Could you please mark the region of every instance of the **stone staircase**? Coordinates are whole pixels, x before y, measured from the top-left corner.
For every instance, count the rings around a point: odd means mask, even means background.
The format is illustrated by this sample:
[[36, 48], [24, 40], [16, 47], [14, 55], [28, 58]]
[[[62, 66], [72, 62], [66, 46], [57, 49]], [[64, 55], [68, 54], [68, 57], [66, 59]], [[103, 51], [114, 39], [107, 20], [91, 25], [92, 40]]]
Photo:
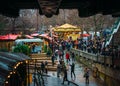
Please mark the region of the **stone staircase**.
[[32, 60], [33, 61], [31, 61], [29, 66], [30, 68], [30, 69], [34, 70], [35, 66], [39, 68], [40, 68], [40, 65], [43, 60], [43, 62], [47, 61], [48, 63], [48, 71], [56, 71], [57, 69], [57, 60], [55, 60], [55, 63], [53, 67], [52, 64], [51, 57], [47, 57], [46, 53], [41, 53], [39, 54], [31, 54], [30, 58], [31, 56]]

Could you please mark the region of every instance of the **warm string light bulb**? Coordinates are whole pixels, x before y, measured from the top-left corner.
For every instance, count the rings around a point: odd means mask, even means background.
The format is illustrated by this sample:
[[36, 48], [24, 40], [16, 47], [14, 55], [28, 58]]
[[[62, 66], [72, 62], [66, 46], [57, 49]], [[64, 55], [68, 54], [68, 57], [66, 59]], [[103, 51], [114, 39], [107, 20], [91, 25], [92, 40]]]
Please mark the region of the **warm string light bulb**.
[[8, 81], [4, 82], [7, 84], [8, 84]]
[[9, 74], [7, 78], [10, 78], [10, 76]]

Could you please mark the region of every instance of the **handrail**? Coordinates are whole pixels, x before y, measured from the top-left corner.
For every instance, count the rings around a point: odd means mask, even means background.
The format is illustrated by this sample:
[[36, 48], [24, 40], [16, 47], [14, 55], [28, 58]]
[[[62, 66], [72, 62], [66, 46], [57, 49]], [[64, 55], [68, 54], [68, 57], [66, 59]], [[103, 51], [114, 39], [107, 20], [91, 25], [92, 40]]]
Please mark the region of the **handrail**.
[[38, 67], [36, 67], [36, 71], [37, 69], [36, 73], [33, 73], [34, 75], [33, 74], [34, 82], [37, 86], [45, 86], [44, 83], [43, 74], [42, 76], [41, 69], [40, 71]]
[[92, 60], [99, 63], [103, 63], [112, 65], [112, 57], [111, 56], [97, 55], [90, 53], [77, 49], [72, 48], [71, 51], [75, 53], [76, 55], [87, 58], [88, 59]]
[[33, 77], [35, 82], [37, 86], [40, 86], [38, 82], [37, 77], [34, 75]]
[[38, 68], [37, 67], [38, 78], [39, 82], [39, 86], [44, 86], [44, 81], [43, 76], [40, 69]]
[[34, 63], [34, 70], [33, 74], [35, 75], [33, 75], [34, 81], [34, 86], [36, 85], [37, 86], [45, 86], [44, 83], [43, 74], [41, 72], [41, 68], [39, 67], [37, 67], [36, 63], [36, 59], [34, 59], [32, 63], [33, 65]]
[[[94, 55], [95, 54], [88, 53], [84, 51], [77, 49], [72, 48], [71, 51], [75, 53], [75, 55], [79, 57], [78, 59], [81, 59], [79, 60], [84, 62], [84, 64], [92, 68], [97, 67], [99, 71], [100, 72], [106, 75], [111, 77], [116, 80], [120, 80], [120, 79], [119, 75], [120, 77], [119, 70], [120, 69], [114, 68], [116, 69], [112, 69], [116, 66], [113, 64], [112, 63], [112, 57], [110, 56]], [[90, 62], [94, 62], [90, 64], [86, 64]], [[82, 60], [84, 59], [84, 56], [86, 60]], [[83, 61], [88, 61], [87, 63], [85, 62]], [[89, 60], [90, 61], [87, 60], [88, 58]], [[111, 66], [113, 67], [110, 67]]]

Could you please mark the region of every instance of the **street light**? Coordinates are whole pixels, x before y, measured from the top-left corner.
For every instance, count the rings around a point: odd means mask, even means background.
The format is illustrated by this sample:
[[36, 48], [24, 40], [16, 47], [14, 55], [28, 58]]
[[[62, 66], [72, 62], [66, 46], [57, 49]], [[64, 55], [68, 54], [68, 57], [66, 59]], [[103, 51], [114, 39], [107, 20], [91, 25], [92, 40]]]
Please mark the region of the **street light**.
[[50, 25], [50, 35], [52, 39], [52, 44], [51, 42], [52, 46], [52, 53], [53, 51], [53, 38], [52, 29], [52, 25]]

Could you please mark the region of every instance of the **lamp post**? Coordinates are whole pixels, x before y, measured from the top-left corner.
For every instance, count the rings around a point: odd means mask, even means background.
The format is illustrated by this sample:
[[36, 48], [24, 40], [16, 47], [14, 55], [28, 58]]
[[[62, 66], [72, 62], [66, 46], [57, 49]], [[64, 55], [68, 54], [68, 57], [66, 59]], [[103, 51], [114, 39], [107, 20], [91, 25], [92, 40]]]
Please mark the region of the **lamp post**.
[[53, 38], [52, 29], [52, 25], [50, 25], [50, 35], [52, 39], [52, 44], [51, 42], [52, 46], [52, 54], [53, 52]]

